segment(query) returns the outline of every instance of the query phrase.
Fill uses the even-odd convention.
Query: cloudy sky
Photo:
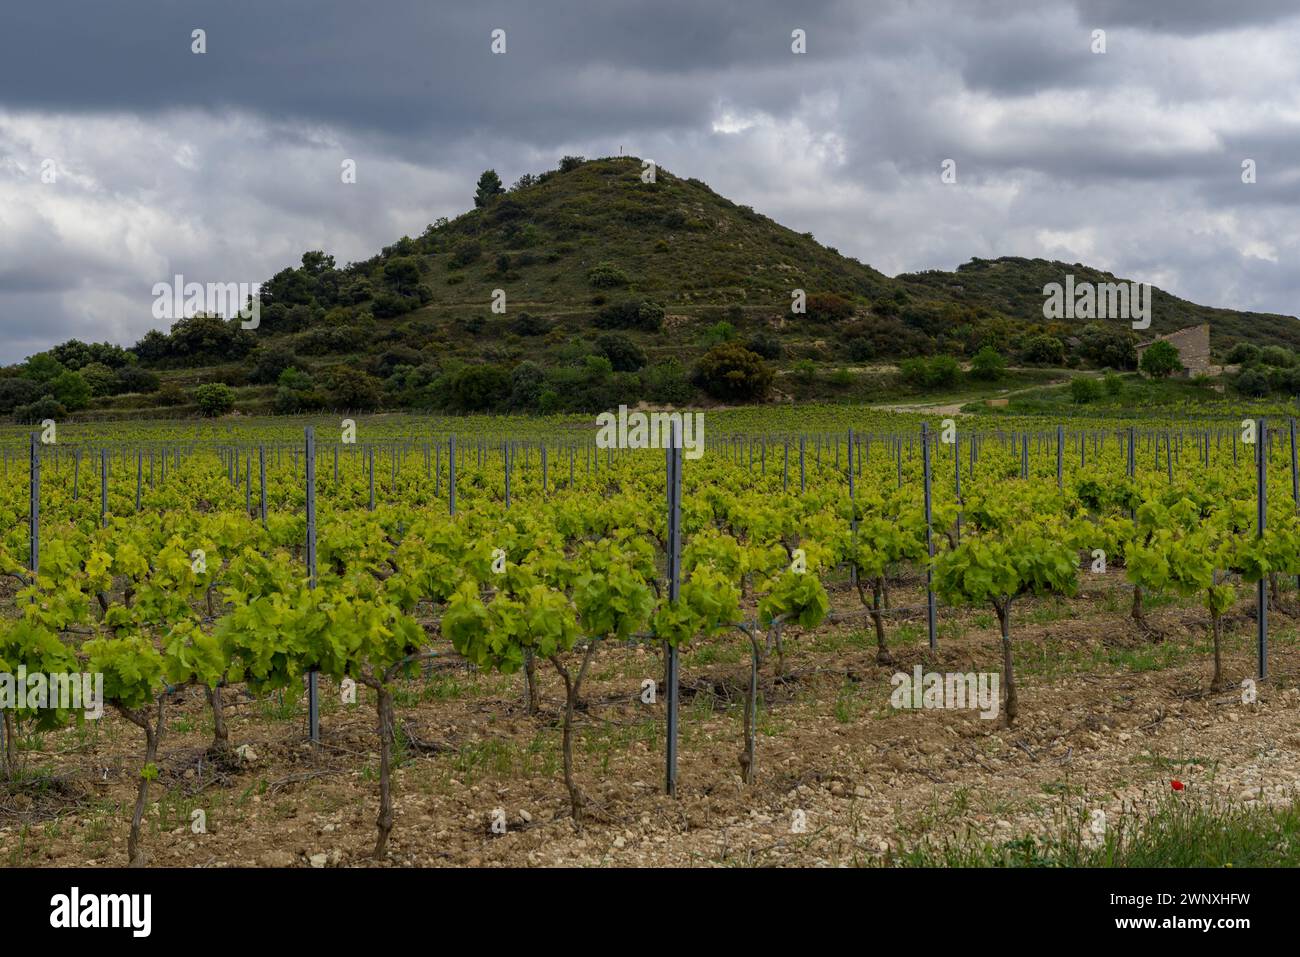
[[[1293,0],[841,0],[707,0],[494,2],[291,0],[5,0],[0,16],[0,362],[11,362],[70,337],[130,344],[152,326],[152,286],[178,273],[201,282],[260,281],[313,247],[328,250],[342,265],[469,206],[477,173],[491,165],[505,181],[553,167],[562,154],[645,156],[889,273],[956,266],[974,256],[1023,255],[1082,261],[1206,304],[1300,314],[1300,5]],[[357,183],[341,183],[341,163],[356,161]],[[491,33],[505,30],[505,54],[491,52]],[[206,54],[192,53],[195,29],[206,31]],[[795,29],[806,33],[806,54],[790,50]],[[946,159],[956,162],[957,182],[940,181]],[[1256,183],[1242,183],[1245,160],[1254,160]],[[1105,30],[1105,53],[1093,52],[1096,30]]]

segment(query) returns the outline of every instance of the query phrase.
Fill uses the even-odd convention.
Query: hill
[[[898,377],[892,364],[914,357],[948,353],[961,360],[990,345],[1012,365],[1131,366],[1137,338],[1209,321],[1215,353],[1224,354],[1238,341],[1300,347],[1300,323],[1293,318],[1202,307],[1155,289],[1152,328],[1136,335],[1123,321],[1044,320],[1043,286],[1073,273],[1076,281],[1115,282],[1117,278],[1078,264],[1023,259],[973,260],[953,272],[933,271],[891,277],[716,193],[702,182],[659,169],[646,183],[640,159],[627,158],[565,159],[557,170],[523,178],[507,191],[485,173],[474,209],[395,242],[370,259],[340,267],[324,251],[310,251],[262,285],[258,329],[200,315],[148,334],[130,350],[72,342],[0,373],[0,413],[51,413],[50,399],[87,418],[165,408],[179,415],[196,411],[301,412],[319,409],[417,408],[452,411],[590,411],[626,403],[745,402],[761,397],[869,399],[927,385],[927,374]],[[804,312],[792,311],[797,290],[807,299]]]
[[[1043,287],[1050,283],[1062,283],[1065,275],[1073,275],[1076,284],[1086,282],[1097,284],[1131,281],[1082,264],[1016,257],[1005,257],[993,260],[973,259],[952,272],[938,270],[898,275],[895,279],[917,298],[947,299],[974,307],[992,309],[1025,322],[1042,321]],[[1247,342],[1258,346],[1281,345],[1293,350],[1300,349],[1300,322],[1293,316],[1231,310],[1197,305],[1152,286],[1151,329],[1139,333],[1144,339],[1207,322],[1212,325],[1212,345],[1217,354],[1224,355],[1238,342]]]

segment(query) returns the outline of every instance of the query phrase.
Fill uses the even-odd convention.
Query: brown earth
[[[695,865],[846,865],[878,863],[923,839],[1005,840],[1050,829],[1063,813],[1136,814],[1177,777],[1190,795],[1211,794],[1238,802],[1290,800],[1300,779],[1300,658],[1293,619],[1273,610],[1271,674],[1249,706],[1238,687],[1212,694],[1204,613],[1193,603],[1169,603],[1149,611],[1159,641],[1127,619],[1124,589],[1090,577],[1086,595],[1074,600],[1023,601],[1012,614],[1021,715],[1012,731],[971,711],[897,711],[890,706],[890,677],[897,671],[995,671],[1001,660],[991,613],[943,609],[938,653],[927,653],[923,618],[896,614],[888,625],[896,666],[876,666],[873,635],[866,620],[786,635],[786,676],[776,681],[772,659],[764,669],[755,784],[743,786],[738,768],[749,644],[739,635],[706,641],[682,656],[682,725],[678,796],[663,796],[663,704],[638,701],[643,679],[660,680],[663,663],[650,647],[602,647],[585,688],[575,760],[579,782],[594,804],[581,831],[572,824],[559,768],[561,684],[542,664],[543,711],[531,717],[523,709],[521,676],[480,675],[450,654],[426,676],[405,681],[396,709],[405,742],[395,780],[396,823],[383,866]],[[314,750],[305,740],[304,702],[227,690],[231,744],[251,746],[252,754],[227,768],[204,758],[212,723],[201,691],[187,688],[171,703],[143,837],[150,864],[161,866],[370,866],[378,799],[376,718],[369,690],[359,687],[357,706],[340,705],[336,688],[323,681],[322,746]],[[12,866],[122,865],[143,741],[137,728],[111,713],[100,722],[25,739],[24,761],[42,782],[0,788],[0,863]],[[1224,674],[1234,684],[1255,673],[1252,608],[1244,601],[1229,620]],[[853,593],[839,589],[835,607],[855,613]],[[895,604],[920,605],[920,595],[895,592]],[[206,815],[206,834],[190,830],[195,810]],[[503,812],[506,834],[491,832],[495,809]]]

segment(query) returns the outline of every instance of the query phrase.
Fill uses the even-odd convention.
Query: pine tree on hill
[[[476,208],[483,208],[497,195],[504,193],[502,182],[495,170],[489,169],[483,172],[478,181],[474,200]]]

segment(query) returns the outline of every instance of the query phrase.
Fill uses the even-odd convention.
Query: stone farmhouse
[[[1210,343],[1210,324],[1205,323],[1201,325],[1185,328],[1136,345],[1139,364],[1146,349],[1158,341],[1167,341],[1176,348],[1181,359],[1182,369],[1177,375],[1183,378],[1190,378],[1200,375],[1216,375],[1223,371],[1220,367],[1211,364]]]

